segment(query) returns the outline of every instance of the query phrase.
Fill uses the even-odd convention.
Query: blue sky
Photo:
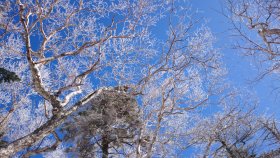
[[[279,114],[280,110],[278,107],[277,93],[273,92],[273,88],[277,82],[271,78],[266,78],[256,83],[251,82],[259,73],[256,68],[255,64],[252,60],[252,58],[243,56],[241,52],[232,48],[234,44],[238,39],[231,36],[234,33],[230,30],[231,26],[230,21],[220,12],[226,8],[222,5],[223,1],[219,0],[191,0],[190,3],[193,9],[198,9],[200,16],[205,17],[206,19],[206,24],[213,32],[217,40],[216,43],[216,48],[219,48],[221,53],[223,54],[223,61],[228,71],[228,81],[235,87],[239,89],[244,89],[249,91],[255,94],[259,99],[260,104],[257,110],[262,114],[273,114],[275,117],[280,118]]]

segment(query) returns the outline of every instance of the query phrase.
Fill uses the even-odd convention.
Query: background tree
[[[76,119],[73,115],[89,102],[97,98],[106,91],[106,87],[128,85],[133,88],[131,92],[136,97],[138,102],[141,126],[137,129],[139,132],[129,156],[133,157],[176,156],[179,150],[184,150],[189,146],[188,139],[184,134],[192,124],[192,115],[197,114],[196,110],[207,104],[210,96],[220,92],[223,86],[221,77],[225,74],[220,59],[220,54],[212,47],[214,39],[209,29],[205,27],[199,27],[187,9],[177,2],[140,0],[136,1],[85,1],[81,0],[67,1],[51,0],[41,1],[14,0],[10,1],[1,1],[1,6],[7,6],[1,13],[1,26],[0,67],[7,67],[20,76],[22,83],[13,83],[9,86],[1,85],[1,93],[0,97],[1,111],[0,132],[5,131],[3,138],[8,142],[0,147],[0,155],[5,158],[13,155],[27,157],[33,154],[48,152],[57,148],[63,150],[61,136],[56,132],[66,120]],[[157,39],[152,29],[157,27],[159,20],[167,24],[167,35],[165,40]]]
[[[279,52],[280,36],[280,23],[279,19],[280,11],[280,5],[278,0],[265,0],[267,1],[259,0],[228,0],[228,9],[233,26],[237,36],[241,37],[238,42],[236,48],[241,50],[245,52],[245,55],[253,56],[254,60],[260,63],[261,73],[257,79],[260,79],[269,74],[278,74],[279,70],[279,58],[280,50]]]
[[[273,158],[279,156],[279,141],[276,139],[280,129],[278,128],[274,118],[258,114],[256,109],[258,102],[253,95],[238,91],[232,91],[220,100],[221,110],[214,114],[204,118],[204,119],[199,118],[198,122],[190,132],[189,134],[193,144],[198,148],[196,155],[198,157],[217,157],[240,158],[256,158],[269,157]]]
[[[256,157],[256,151],[260,144],[260,140],[255,137],[261,128],[260,124],[256,118],[255,111],[256,102],[252,99],[249,102],[245,101],[243,97],[248,98],[254,97],[251,95],[239,94],[240,92],[236,91],[232,91],[227,95],[220,100],[220,104],[221,108],[218,112],[208,117],[204,117],[204,119],[198,118],[197,124],[194,127],[190,132],[190,136],[193,144],[195,144],[198,148],[197,157],[218,157],[239,158]]]

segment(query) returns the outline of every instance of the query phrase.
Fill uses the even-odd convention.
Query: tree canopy
[[[137,157],[183,157],[188,153],[196,157],[227,157],[231,158],[262,157],[279,153],[280,138],[279,124],[276,118],[268,115],[262,116],[255,111],[259,103],[253,93],[239,90],[230,84],[227,79],[227,70],[220,49],[215,47],[215,36],[207,25],[185,1],[139,0],[119,0],[113,1],[95,0],[4,0],[0,2],[0,144],[0,157],[28,157],[40,155],[46,157]],[[264,63],[264,74],[278,73],[279,33],[279,4],[277,0],[261,1],[228,1],[225,5],[229,14],[228,19],[245,42],[237,45],[238,49],[248,53]],[[253,30],[257,41],[251,40],[247,30]]]

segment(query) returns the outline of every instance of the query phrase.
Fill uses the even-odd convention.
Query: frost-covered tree
[[[241,49],[246,54],[244,55],[253,56],[254,60],[258,63],[261,70],[261,73],[257,79],[261,79],[269,74],[279,74],[279,70],[280,40],[280,22],[279,18],[280,14],[280,5],[279,0],[228,0],[227,2],[229,14],[230,14],[229,18],[231,19],[236,36],[240,37],[236,46],[237,49]]]
[[[125,152],[126,148],[133,146],[136,140],[141,125],[139,112],[140,112],[135,96],[125,92],[126,91],[112,89],[104,89],[97,97],[90,101],[80,109],[76,112],[72,114],[69,120],[65,122],[62,128],[65,134],[65,140],[71,142],[72,146],[68,150],[68,152],[73,152],[78,153],[79,156],[84,157],[95,157],[99,151],[104,158],[109,156],[109,151],[116,150],[111,154],[121,154],[118,150],[122,149],[122,152]]]
[[[276,158],[279,154],[280,145],[277,137],[279,136],[279,123],[274,119],[265,115],[261,116],[257,112],[256,106],[258,105],[253,95],[243,94],[237,94],[238,92],[231,92],[226,97],[222,98],[221,103],[222,107],[219,111],[213,115],[199,119],[194,127],[188,132],[192,142],[197,149],[196,156],[205,158],[210,157],[245,158],[258,158],[267,157]]]
[[[91,0],[43,0],[5,0],[0,2],[0,41],[0,67],[4,67],[14,72],[22,81],[0,85],[0,126],[1,138],[4,143],[0,145],[0,157],[22,156],[27,157],[34,154],[43,153],[52,158],[51,154],[68,155],[63,151],[69,144],[61,139],[72,130],[80,130],[82,135],[88,132],[93,132],[90,137],[106,135],[108,150],[107,156],[115,155],[121,157],[129,157],[176,156],[180,150],[184,150],[189,146],[186,132],[193,125],[192,116],[197,114],[196,109],[200,109],[207,104],[210,96],[220,92],[223,87],[221,83],[224,70],[220,61],[220,55],[213,47],[214,38],[207,27],[197,25],[198,21],[193,18],[189,8],[183,8],[184,3],[174,1],[126,0],[113,1]],[[130,129],[136,133],[130,146],[121,146],[125,139],[115,141],[113,137],[120,137],[119,131],[127,122],[131,122],[129,117],[118,116],[118,105],[110,101],[119,101],[106,96],[104,100],[114,106],[110,110],[114,115],[108,115],[102,105],[95,101],[111,87],[129,85],[128,95],[134,103],[132,107],[126,109],[130,115],[137,104],[138,112],[131,120],[139,120],[136,127]],[[92,115],[93,131],[83,131],[83,120],[88,119],[78,112]],[[67,125],[67,121],[72,121],[73,127],[64,135],[57,131]],[[166,34],[157,35],[156,29],[165,25],[166,29]],[[99,156],[100,147],[94,147],[90,154]],[[72,140],[73,143],[92,141],[87,138]],[[110,130],[102,126],[100,122],[104,121]],[[90,104],[92,109],[82,110]],[[131,136],[127,131],[123,131],[126,136]],[[121,120],[114,121],[114,116]],[[82,154],[76,149],[76,154]],[[49,152],[55,150],[54,154]],[[118,127],[118,123],[123,124]]]
[[[213,116],[204,119],[198,122],[196,126],[193,130],[191,134],[192,140],[197,146],[199,150],[197,157],[218,157],[239,158],[243,158],[256,157],[256,152],[261,149],[262,145],[262,139],[258,138],[257,135],[261,128],[260,124],[256,118],[257,118],[253,113],[252,115],[252,110],[246,112],[236,108],[229,107],[218,113]]]

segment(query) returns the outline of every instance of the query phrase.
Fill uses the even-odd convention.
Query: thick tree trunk
[[[110,142],[108,140],[106,135],[105,135],[103,136],[102,137],[102,158],[108,158],[109,152],[109,144]]]

